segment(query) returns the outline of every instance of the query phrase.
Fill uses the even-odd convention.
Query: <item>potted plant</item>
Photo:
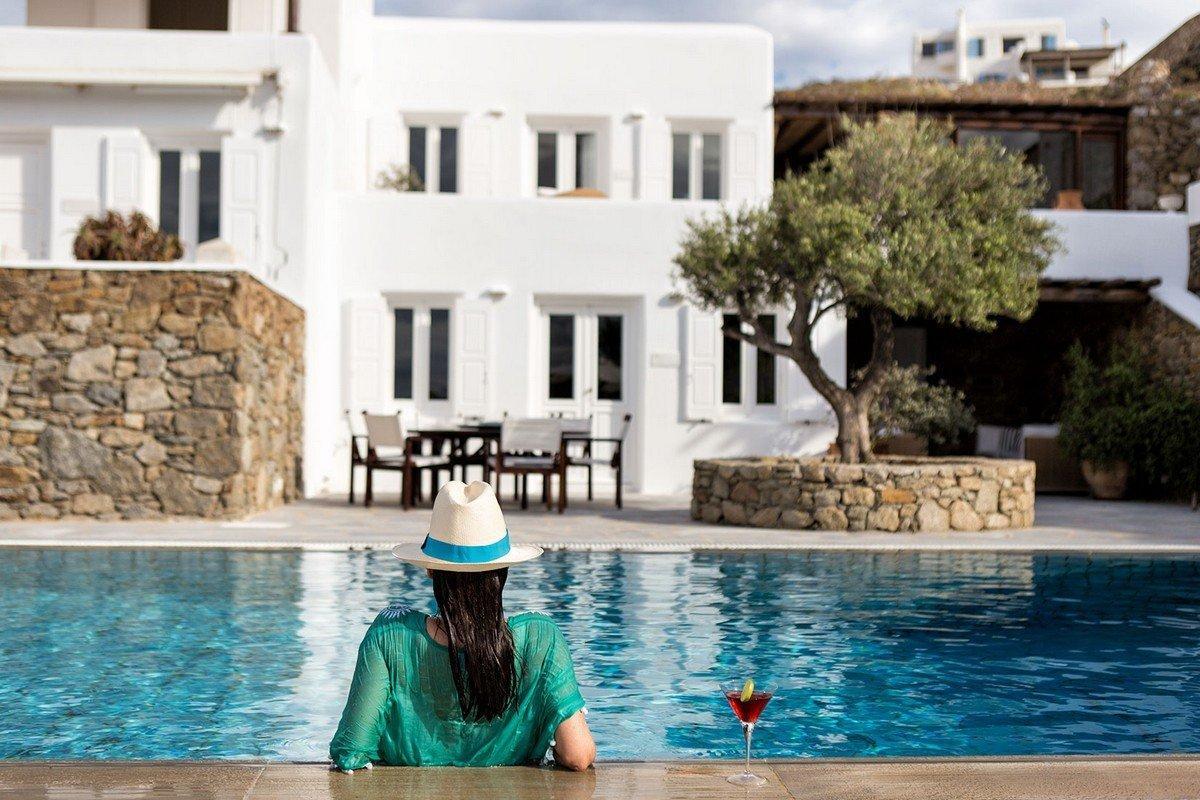
[[[1059,441],[1066,451],[1080,460],[1082,471],[1094,497],[1101,499],[1120,499],[1125,496],[1134,464],[1141,458],[1143,438],[1139,433],[1147,405],[1150,380],[1133,345],[1114,346],[1106,365],[1097,364],[1077,343],[1067,354],[1068,370],[1060,419]]]
[[[73,247],[75,257],[80,260],[103,261],[149,261],[164,262],[178,260],[184,254],[178,236],[163,232],[151,219],[141,212],[135,211],[126,217],[115,211],[108,211],[103,217],[86,217],[78,229]]]
[[[934,371],[916,366],[903,367],[893,363],[885,372],[879,393],[875,397],[869,412],[869,420],[873,439],[886,447],[888,453],[898,455],[916,454],[908,440],[915,440],[921,450],[931,447],[942,449],[956,446],[975,429],[975,419],[961,392],[943,383],[931,383],[927,381]]]

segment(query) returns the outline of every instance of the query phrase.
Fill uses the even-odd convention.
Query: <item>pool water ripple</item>
[[[922,756],[1200,751],[1200,560],[966,553],[743,553],[553,553],[512,573],[506,600],[510,610],[541,610],[558,620],[571,644],[602,758],[736,757],[740,751],[739,731],[718,689],[720,682],[752,675],[781,685],[756,734],[757,752],[772,756]],[[361,635],[378,610],[394,599],[429,608],[431,599],[425,574],[378,553],[9,549],[0,557],[0,758],[203,758],[322,759],[341,710]]]

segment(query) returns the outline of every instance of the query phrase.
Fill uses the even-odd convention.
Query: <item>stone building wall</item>
[[[1144,307],[1132,330],[1144,348],[1154,374],[1189,390],[1200,399],[1200,329],[1182,318],[1159,302],[1152,301]]]
[[[120,518],[172,516],[237,517],[297,498],[301,489],[304,314],[299,308],[244,272],[43,269],[0,269],[0,519],[55,518],[66,515]]]
[[[914,531],[967,531],[1029,527],[1034,521],[1034,463],[1029,461],[985,459],[896,457],[865,465],[848,465],[818,459],[762,458],[703,460],[695,461],[691,517],[708,522],[792,529]]]

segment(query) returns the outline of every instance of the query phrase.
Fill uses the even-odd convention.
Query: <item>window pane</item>
[[[602,400],[622,400],[622,361],[623,317],[619,315],[598,315],[597,320],[597,397]]]
[[[1075,135],[1070,132],[1043,132],[1040,137],[1039,162],[1049,183],[1046,199],[1046,206],[1053,207],[1060,191],[1077,188],[1075,177]]]
[[[702,199],[711,200],[716,200],[720,198],[720,136],[715,134],[705,134],[702,138]]]
[[[1065,131],[1036,131],[976,129],[963,128],[959,130],[958,141],[964,144],[976,138],[988,138],[994,140],[1009,152],[1022,154],[1027,162],[1041,168],[1048,182],[1047,194],[1040,205],[1047,207],[1052,206],[1060,190],[1076,188],[1075,165],[1075,138],[1073,133]]]
[[[439,158],[439,192],[453,193],[457,191],[457,161],[458,147],[457,142],[458,128],[441,128],[440,135]]]
[[[575,187],[598,188],[598,175],[596,135],[592,133],[578,133],[575,138]]]
[[[449,309],[435,309],[430,310],[429,378],[429,400],[447,400],[449,395]]]
[[[973,38],[968,41],[967,54],[970,57],[982,57],[984,53],[984,38]]]
[[[414,126],[409,128],[409,142],[408,163],[410,172],[418,178],[419,183],[411,188],[415,191],[423,191],[425,186],[427,173],[426,166],[426,128],[422,126]]]
[[[1082,190],[1084,208],[1095,209],[1116,209],[1116,174],[1117,170],[1116,139],[1112,137],[1096,137],[1090,136],[1083,139]]]
[[[722,403],[740,404],[741,400],[741,388],[742,368],[741,364],[742,342],[723,335],[722,340]],[[740,327],[739,317],[735,314],[724,314],[722,329],[736,329]]]
[[[574,315],[549,315],[549,399],[572,399],[574,395]]]
[[[537,136],[537,188],[557,188],[557,132],[539,132]]]
[[[690,195],[689,169],[690,165],[690,134],[672,134],[672,199],[687,199]]]
[[[1046,34],[1041,36],[1041,49],[1044,50],[1052,51],[1057,49],[1057,37],[1053,34]]]
[[[762,350],[756,350],[756,403],[761,404],[774,404],[776,400],[776,380],[775,355]],[[775,315],[764,314],[759,316],[758,320],[770,337],[775,338]]]
[[[935,55],[935,43],[932,41],[926,41],[921,43],[921,57],[931,57]]]
[[[219,236],[220,190],[220,153],[216,151],[200,151],[199,156],[200,163],[199,184],[198,225],[197,243],[203,243]]]
[[[1023,37],[1005,37],[1002,41],[1002,46],[1003,52],[1007,53],[1019,46],[1023,45],[1024,41]]]
[[[160,157],[159,210],[159,223],[162,230],[167,233],[179,235],[180,171],[180,151],[161,151]]]
[[[396,308],[394,312],[394,399],[412,399],[413,367],[413,308]]]

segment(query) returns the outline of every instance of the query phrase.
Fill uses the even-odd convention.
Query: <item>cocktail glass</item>
[[[767,784],[766,780],[750,771],[751,742],[754,728],[764,709],[775,694],[774,688],[762,688],[751,686],[748,695],[744,684],[729,684],[722,687],[723,693],[730,707],[742,726],[745,740],[745,770],[741,773],[729,776],[726,780],[733,784],[745,786],[763,786]]]

